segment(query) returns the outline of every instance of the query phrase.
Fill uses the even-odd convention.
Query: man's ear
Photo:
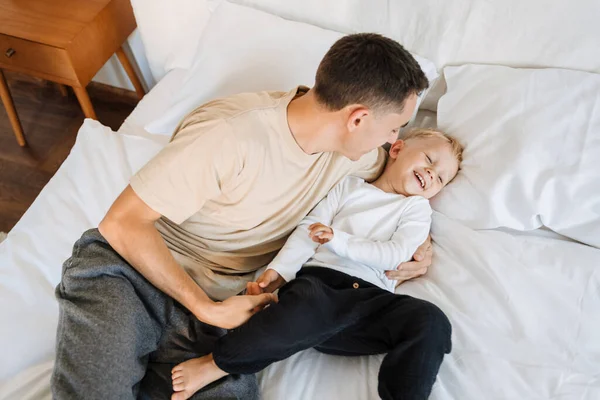
[[[354,105],[349,107],[349,113],[347,121],[347,127],[349,132],[353,132],[358,129],[360,126],[365,124],[365,119],[372,113],[369,109],[361,105]]]
[[[389,155],[392,159],[396,159],[399,153],[404,147],[405,143],[402,139],[398,139],[391,147],[389,151]]]

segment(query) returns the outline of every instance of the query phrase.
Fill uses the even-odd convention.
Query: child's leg
[[[373,308],[366,307],[360,298],[367,298],[369,302],[382,300],[389,303],[388,293],[378,288],[374,289],[354,290],[353,285],[356,279],[335,271],[319,268],[307,268],[299,277],[286,285],[279,292],[279,302],[259,312],[243,325],[233,330],[218,340],[212,355],[182,363],[173,370],[174,388],[189,395],[173,398],[184,400],[200,388],[226,374],[249,374],[258,372],[274,362],[282,360],[300,351],[316,346],[342,330],[354,324]]]
[[[409,400],[424,400],[428,398],[444,356],[451,351],[451,325],[444,313],[436,306],[426,301],[406,296],[390,294],[395,299],[384,307],[374,312],[357,324],[344,330],[341,335],[335,335],[315,348],[320,351],[328,354],[352,356],[387,353],[380,368],[378,389],[380,397],[384,400],[396,399]]]
[[[256,314],[245,324],[233,330],[218,340],[213,351],[215,363],[223,370],[233,374],[247,374],[259,372],[272,363],[285,359],[296,353],[321,343],[356,321],[354,314],[355,304],[344,290],[329,286],[328,281],[310,274],[304,274],[284,286],[279,292],[279,302]]]

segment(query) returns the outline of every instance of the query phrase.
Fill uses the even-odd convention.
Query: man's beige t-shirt
[[[287,93],[281,92],[245,93],[210,102],[196,109],[184,119],[176,131],[170,144],[136,174],[131,180],[131,187],[146,204],[163,216],[156,225],[176,260],[212,298],[220,300],[240,292],[253,277],[256,270],[268,264],[303,217],[345,176],[352,174],[371,181],[380,173],[385,161],[385,152],[381,149],[374,150],[354,162],[337,153],[306,154],[296,142],[287,123],[287,107],[291,100],[307,91],[306,87],[298,87]]]

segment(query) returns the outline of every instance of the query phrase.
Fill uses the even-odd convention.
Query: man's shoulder
[[[240,117],[246,116],[254,111],[278,108],[282,99],[288,94],[285,92],[274,92],[265,91],[261,92],[257,92],[241,93],[216,99],[208,102],[195,109],[185,117],[181,124],[179,129],[182,129],[192,124],[198,124],[220,120],[231,122]]]

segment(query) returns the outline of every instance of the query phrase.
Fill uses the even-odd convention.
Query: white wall
[[[124,46],[124,50],[132,64],[146,91],[152,88],[156,83],[151,73],[138,29],[136,29],[130,36]],[[129,89],[133,91],[134,88],[118,59],[114,54],[100,70],[93,79],[94,81],[121,88]]]

